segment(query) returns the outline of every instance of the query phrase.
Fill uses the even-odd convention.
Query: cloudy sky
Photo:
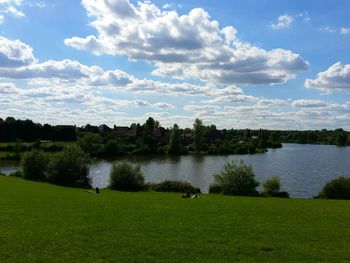
[[[319,129],[350,128],[350,0],[227,0],[217,1],[209,0],[187,1],[77,0],[0,0],[0,117],[28,118],[41,123],[82,125],[87,124],[128,125],[134,122],[144,122],[150,115],[161,122],[162,126],[169,127],[176,123],[183,127],[190,127],[196,117],[203,119],[205,124],[215,124],[220,128]]]

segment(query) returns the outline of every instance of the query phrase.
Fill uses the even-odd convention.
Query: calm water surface
[[[142,156],[124,157],[116,160],[126,160],[135,163],[139,163],[144,174],[146,181],[151,182],[159,182],[166,179],[177,180],[185,180],[201,188],[202,192],[207,193],[209,186],[214,180],[213,175],[219,172],[228,161],[233,160],[244,160],[247,164],[251,164],[258,180],[261,182],[272,176],[278,176],[281,178],[283,190],[288,191],[292,197],[311,197],[318,194],[318,193],[325,183],[335,177],[342,176],[350,177],[350,147],[340,147],[324,145],[314,145],[284,144],[282,149],[270,149],[267,153],[251,155],[231,155],[209,156],[199,156],[193,155],[173,157],[165,156]],[[97,186],[102,188],[108,186],[109,176],[109,172],[113,161],[105,160],[99,160],[92,163],[90,170],[94,188]],[[17,163],[0,163],[1,171],[6,174],[19,168]]]

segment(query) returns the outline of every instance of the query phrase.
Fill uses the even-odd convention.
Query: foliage
[[[169,148],[168,152],[172,154],[181,154],[181,140],[180,135],[181,137],[179,126],[176,124],[175,123],[171,132],[170,139]]]
[[[14,177],[23,177],[23,172],[19,170],[14,172],[13,172],[9,174],[9,176]]]
[[[80,147],[84,152],[89,154],[94,157],[100,155],[103,149],[102,138],[100,134],[96,133],[87,133],[80,139],[79,140],[79,145]]]
[[[156,191],[161,192],[178,192],[182,193],[187,192],[192,193],[190,194],[200,193],[200,189],[191,185],[190,183],[182,181],[179,181],[167,180],[159,183],[153,184],[152,184],[151,188]]]
[[[109,187],[114,190],[131,191],[136,191],[144,189],[144,177],[142,173],[139,165],[133,165],[129,163],[125,162],[113,163],[110,173],[110,182]]]
[[[279,177],[275,176],[274,176],[269,179],[265,180],[263,184],[263,192],[264,192],[272,196],[276,195],[280,190],[281,186],[281,182]]]
[[[211,184],[209,187],[209,193],[212,194],[218,194],[222,193],[223,189],[222,191],[222,186],[217,184]]]
[[[203,139],[204,133],[204,126],[202,120],[196,118],[194,123],[193,126],[193,130],[194,146],[195,150],[197,153],[201,151],[204,147],[204,137]]]
[[[89,162],[88,156],[77,146],[73,146],[67,148],[52,158],[49,164],[48,171],[48,177],[50,182],[61,185],[68,186],[81,187],[85,188],[87,187],[91,187],[90,183],[88,162]]]
[[[339,146],[346,146],[347,144],[347,133],[342,130],[338,131],[338,134],[336,140],[336,145]]]
[[[288,198],[289,196],[289,194],[288,193],[284,191],[280,191],[281,185],[281,181],[279,177],[275,176],[274,176],[269,179],[265,180],[263,184],[263,190],[262,195],[270,196],[275,197],[279,197]]]
[[[325,185],[319,194],[319,198],[332,199],[350,199],[350,178],[343,177],[339,177],[332,180]]]
[[[52,126],[47,124],[43,125],[35,123],[31,120],[19,120],[12,117],[8,117],[4,120],[0,118],[0,141],[11,142],[19,140],[26,141],[48,140],[65,141],[76,141],[76,131],[74,126]]]
[[[224,167],[222,171],[214,177],[215,179],[214,184],[217,187],[221,187],[223,194],[231,195],[250,196],[254,196],[258,194],[256,188],[260,183],[256,180],[251,166],[245,164],[242,160],[238,162],[234,161],[228,162]]]
[[[46,177],[48,165],[48,160],[47,156],[43,153],[39,151],[35,150],[33,150],[33,151],[25,153],[22,158],[21,163],[22,170],[23,174],[23,178],[30,180],[40,180],[42,181],[46,180]]]

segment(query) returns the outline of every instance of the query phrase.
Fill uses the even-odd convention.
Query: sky
[[[160,1],[106,0],[0,0],[0,119],[9,116],[21,119],[30,119],[39,123],[84,125],[88,123],[95,125],[105,124],[119,126],[145,122],[148,116],[158,120],[163,127],[170,127],[176,122],[180,127],[191,127],[195,118],[201,118],[206,125],[215,124],[218,128],[285,129],[292,130],[350,128],[350,0],[236,0]]]

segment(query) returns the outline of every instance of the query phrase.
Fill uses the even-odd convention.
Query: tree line
[[[252,154],[260,152],[265,152],[267,148],[275,148],[282,147],[282,143],[334,144],[341,146],[349,145],[349,132],[342,129],[330,130],[302,131],[287,131],[256,129],[217,129],[215,125],[204,125],[202,120],[197,118],[194,122],[192,128],[181,128],[175,123],[172,128],[163,128],[158,121],[150,117],[143,124],[134,123],[129,126],[119,126],[109,127],[105,125],[95,126],[88,124],[82,127],[59,125],[54,126],[47,124],[42,125],[29,120],[19,120],[9,117],[4,120],[0,118],[0,142],[35,142],[33,147],[45,150],[50,149],[60,151],[63,147],[53,147],[56,145],[47,145],[48,141],[52,144],[57,141],[72,141],[79,145],[82,150],[94,157],[105,157],[126,154],[161,154],[165,153],[172,154],[202,153],[211,154]],[[2,146],[1,151],[10,151],[14,147]],[[30,146],[26,146],[24,150],[30,150]]]

